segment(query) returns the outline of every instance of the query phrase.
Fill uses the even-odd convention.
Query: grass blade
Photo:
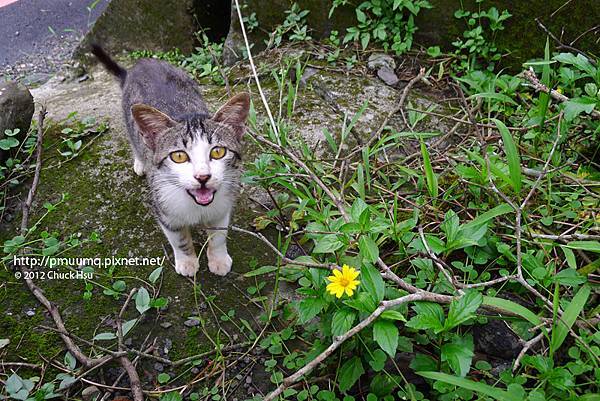
[[[520,157],[518,150],[512,136],[504,123],[497,119],[493,118],[490,120],[495,123],[503,139],[504,149],[507,159],[512,186],[516,193],[520,192],[522,184]]]
[[[504,390],[496,388],[481,382],[476,382],[468,379],[462,378],[439,372],[416,372],[417,374],[430,379],[440,381],[476,392],[479,394],[484,394],[499,401],[524,401],[518,397]]]
[[[585,306],[591,292],[590,286],[584,285],[579,290],[567,307],[564,312],[561,320],[557,322],[556,327],[552,330],[552,334],[550,343],[551,353],[557,350],[563,343],[570,329]]]
[[[432,198],[437,198],[439,193],[437,177],[432,168],[430,160],[429,154],[426,147],[424,142],[421,139],[421,151],[423,159],[425,173],[427,186],[429,193]]]
[[[482,305],[486,305],[502,309],[513,313],[518,315],[522,317],[531,323],[535,326],[539,325],[542,323],[539,317],[534,313],[530,310],[512,301],[500,298],[485,296],[484,295]]]

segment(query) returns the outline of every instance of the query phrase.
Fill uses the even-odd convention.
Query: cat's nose
[[[211,175],[209,174],[205,175],[195,175],[196,180],[202,184],[206,184],[211,177]]]

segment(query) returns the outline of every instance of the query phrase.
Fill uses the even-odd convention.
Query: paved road
[[[110,0],[47,0],[0,0],[0,67],[15,64],[24,59],[30,60],[36,57],[51,57],[53,52],[62,51],[64,46],[60,46],[61,40],[74,44],[74,37],[78,37],[87,32],[88,28],[106,7]],[[93,9],[87,10],[95,3],[97,3]]]

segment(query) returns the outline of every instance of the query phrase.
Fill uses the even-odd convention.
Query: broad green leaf
[[[379,304],[383,300],[385,292],[385,284],[383,279],[380,273],[376,268],[369,264],[362,265],[361,272],[359,278],[361,281],[361,285],[367,292],[373,300],[375,304]]]
[[[356,318],[356,313],[352,310],[348,308],[341,308],[333,315],[332,320],[332,335],[337,336],[344,334],[351,329]]]
[[[534,313],[521,305],[509,300],[504,299],[495,297],[484,296],[483,298],[482,305],[490,306],[508,311],[518,315],[522,317],[528,321],[535,326],[542,324],[540,318]]]
[[[517,104],[513,99],[508,96],[504,94],[493,92],[484,92],[482,93],[477,93],[473,95],[469,96],[469,99],[478,98],[491,99],[500,101],[505,103],[509,103],[514,105],[518,105]]]
[[[137,318],[135,319],[129,320],[123,323],[122,328],[122,332],[123,336],[126,336],[136,323],[138,319]]]
[[[590,114],[594,109],[597,104],[597,100],[589,97],[581,97],[577,98],[571,99],[564,102],[564,116],[566,121],[571,121],[584,112]]]
[[[550,342],[551,350],[556,351],[562,344],[571,328],[581,312],[583,310],[591,292],[590,286],[584,285],[579,290],[565,309],[562,318],[557,323],[551,333],[551,340]]]
[[[316,316],[323,308],[326,304],[326,301],[321,298],[311,298],[302,299],[298,304],[299,319],[302,324],[307,322]]]
[[[492,219],[499,216],[512,212],[513,208],[507,203],[503,203],[481,214],[471,221],[461,226],[461,231],[471,230],[475,229],[486,223]]]
[[[373,312],[377,308],[377,304],[371,296],[371,295],[365,292],[359,292],[357,295],[347,300],[343,301],[344,304],[348,306],[361,312],[369,314]]]
[[[369,360],[369,364],[373,370],[377,372],[381,371],[384,367],[387,359],[387,354],[380,349],[376,349],[372,354],[372,358],[373,359]]]
[[[499,401],[523,401],[523,399],[514,396],[507,392],[507,391],[495,388],[482,382],[477,382],[463,378],[450,375],[445,373],[437,372],[417,372],[419,375],[432,380],[440,381],[457,386],[482,394],[484,394]]]
[[[406,318],[398,311],[394,310],[386,310],[379,316],[382,318],[388,320],[396,320],[406,322]]]
[[[163,394],[160,398],[160,401],[182,401],[182,397],[180,393],[177,391],[173,391],[168,393]]]
[[[65,354],[64,361],[65,364],[69,369],[74,370],[77,362],[74,356],[69,352],[68,352]]]
[[[469,334],[464,336],[455,336],[451,342],[443,344],[441,348],[441,360],[446,361],[454,372],[461,377],[465,377],[468,373],[470,369],[472,359],[474,355],[473,348],[473,337]]]
[[[377,320],[373,327],[373,338],[384,351],[393,358],[395,356],[398,343],[399,332],[394,322],[386,320]]]
[[[144,287],[140,287],[136,295],[136,308],[140,314],[142,314],[149,309],[150,309],[150,296],[148,292]]]
[[[93,339],[94,340],[111,340],[116,339],[116,335],[114,333],[108,332],[103,332],[105,333],[100,333],[96,335]]]
[[[406,324],[406,326],[416,329],[433,330],[436,334],[444,330],[444,312],[442,308],[439,304],[430,302],[415,302],[412,308],[416,313]]]
[[[497,119],[493,118],[490,120],[495,123],[502,137],[505,152],[512,186],[516,193],[520,192],[522,184],[520,157],[518,150],[511,134],[503,122]]]
[[[149,276],[149,280],[151,283],[155,283],[161,275],[163,268],[162,266],[161,266],[153,270]]]
[[[336,234],[327,234],[315,240],[316,244],[313,250],[313,253],[331,253],[341,248],[344,244],[341,242]]]
[[[569,248],[582,250],[592,252],[600,253],[600,242],[598,241],[572,241],[563,246]]]
[[[564,254],[565,254],[565,258],[567,261],[568,266],[573,269],[577,269],[577,263],[575,255],[573,251],[567,247],[561,246],[561,248]]]
[[[367,261],[373,263],[377,261],[379,257],[379,250],[377,245],[374,240],[367,235],[362,235],[359,240],[359,248],[361,253]]]
[[[363,373],[365,373],[360,356],[354,356],[343,364],[340,369],[338,379],[339,388],[341,392],[345,392],[349,390],[356,382]]]
[[[451,302],[447,318],[444,327],[446,331],[461,324],[475,316],[475,313],[481,304],[483,299],[482,295],[478,291],[472,290],[466,292],[463,296],[458,299],[455,299]]]
[[[575,286],[583,284],[587,282],[587,278],[579,274],[576,269],[571,268],[567,268],[562,270],[552,277],[555,282],[561,285],[570,286]]]
[[[255,269],[244,274],[244,277],[252,277],[267,274],[277,270],[279,268],[276,266],[272,266],[266,265],[268,266],[263,266],[259,268]]]

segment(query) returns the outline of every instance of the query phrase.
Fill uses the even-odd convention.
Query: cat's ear
[[[234,96],[214,114],[212,119],[217,122],[229,125],[234,130],[237,136],[240,140],[245,130],[245,124],[249,113],[250,103],[250,97],[248,93],[243,92]]]
[[[143,104],[134,104],[131,108],[131,112],[134,120],[139,130],[146,145],[153,150],[155,149],[156,141],[158,136],[168,129],[178,124],[168,116],[160,111],[150,106]]]

